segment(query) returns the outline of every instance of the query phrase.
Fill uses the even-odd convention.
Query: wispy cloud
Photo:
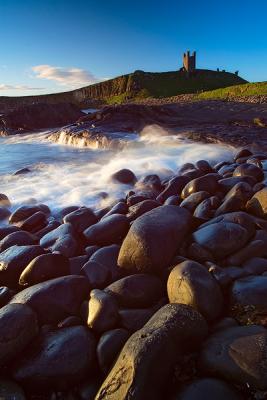
[[[42,90],[45,88],[33,87],[25,85],[16,85],[4,84],[0,84],[0,91],[9,90],[23,90],[27,91],[38,90]]]
[[[93,74],[88,71],[82,69],[76,68],[67,68],[48,65],[38,65],[31,68],[37,78],[50,80],[58,83],[61,85],[72,87],[77,87],[79,86],[92,84],[100,81],[100,79],[96,78]]]

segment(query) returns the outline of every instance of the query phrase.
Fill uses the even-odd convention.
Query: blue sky
[[[24,95],[64,91],[140,69],[147,71],[162,71],[177,70],[181,65],[181,54],[188,49],[197,51],[197,64],[199,68],[215,69],[219,67],[231,71],[239,70],[240,75],[250,81],[260,81],[267,80],[267,0],[261,0],[201,0],[182,1],[178,0],[153,1],[147,0],[74,0],[44,0],[0,0],[0,51],[0,95]]]

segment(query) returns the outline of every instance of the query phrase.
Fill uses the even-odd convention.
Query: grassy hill
[[[243,84],[239,85],[236,85],[224,88],[220,88],[215,90],[207,91],[202,93],[197,96],[198,99],[225,99],[233,97],[244,97],[258,95],[267,95],[267,80],[266,82],[250,83]]]
[[[247,82],[240,77],[229,72],[205,70],[197,70],[189,77],[182,71],[178,71],[155,73],[139,71],[118,77],[68,92],[45,95],[14,97],[0,97],[0,112],[23,105],[35,103],[55,103],[70,102],[85,108],[94,100],[100,101],[107,104],[120,103],[128,99],[135,99],[149,97],[163,98],[181,94],[194,93],[245,83]]]

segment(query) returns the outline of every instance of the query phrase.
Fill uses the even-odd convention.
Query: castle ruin
[[[190,53],[190,51],[187,51],[187,52],[183,54],[183,70],[189,73],[195,71],[196,67],[196,51],[193,52],[191,56]]]

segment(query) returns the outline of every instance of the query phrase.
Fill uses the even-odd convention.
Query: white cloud
[[[26,90],[24,91],[30,90],[28,91],[35,90],[42,90],[45,88],[32,87],[25,85],[16,85],[4,84],[0,84],[0,91],[9,90]]]
[[[48,65],[38,65],[31,67],[32,71],[37,75],[34,76],[40,79],[45,79],[57,82],[61,85],[63,85],[71,87],[75,87],[89,85],[100,81],[93,74],[88,71],[82,69],[76,68],[67,68],[59,67]]]

